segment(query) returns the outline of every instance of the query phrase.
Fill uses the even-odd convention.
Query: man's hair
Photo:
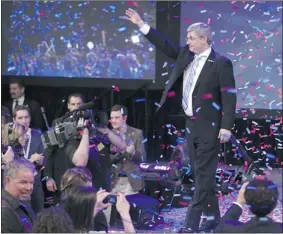
[[[83,95],[80,93],[71,93],[68,97],[68,104],[70,101],[71,97],[77,97],[81,98],[82,102],[83,100]]]
[[[207,42],[210,46],[212,43],[212,36],[211,27],[208,25],[204,23],[200,22],[192,24],[188,27],[187,32],[194,32],[192,31],[196,32],[197,35],[201,37],[207,37]]]
[[[111,108],[111,111],[121,111],[123,117],[128,115],[128,112],[127,107],[126,107],[122,105],[117,105],[119,104],[115,105]]]
[[[30,113],[30,108],[28,106],[24,105],[19,105],[15,107],[13,111],[13,118],[16,118],[17,112],[20,111],[24,110],[28,112],[29,116],[31,116]]]
[[[265,179],[260,179],[256,178],[250,182],[249,183],[246,188],[244,196],[245,196],[246,203],[249,207],[250,211],[254,214],[259,217],[263,217],[267,215],[272,212],[272,210],[276,207],[278,198],[278,189],[276,184],[269,180]]]
[[[69,193],[64,201],[64,206],[65,210],[68,214],[72,220],[75,228],[77,232],[88,232],[90,227],[93,222],[93,216],[94,208],[96,201],[96,193],[95,189],[91,187],[81,186],[79,187],[74,187]]]
[[[6,146],[8,146],[12,144],[19,139],[20,135],[19,136],[19,131],[25,132],[25,126],[17,122],[6,123],[2,130],[2,144]]]
[[[91,182],[92,182],[92,175],[90,171],[86,168],[82,167],[77,167],[69,169],[63,174],[61,181],[61,186],[60,184],[61,192],[65,195],[67,195],[73,187],[84,186],[88,183]]]
[[[10,84],[19,84],[17,85],[21,88],[25,88],[25,84],[24,80],[20,79],[16,79],[14,78],[10,80],[9,83]]]
[[[71,219],[67,213],[61,208],[57,206],[58,207],[51,207],[44,210],[38,214],[34,222],[33,226],[32,233],[75,233],[75,230]]]
[[[35,171],[35,165],[27,160],[28,159],[22,158],[18,158],[20,159],[15,159],[9,162],[5,165],[4,172],[4,178],[8,176],[9,177],[13,179],[17,178],[16,177],[17,172],[24,170],[30,170],[34,175]]]

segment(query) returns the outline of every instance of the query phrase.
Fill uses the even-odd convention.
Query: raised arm
[[[173,59],[177,60],[179,54],[182,48],[166,38],[166,37],[157,31],[155,29],[144,23],[139,14],[134,10],[130,8],[125,13],[127,17],[125,18],[127,19],[138,26],[140,30],[151,43],[168,56],[172,58]]]

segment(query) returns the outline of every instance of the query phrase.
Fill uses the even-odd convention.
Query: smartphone
[[[113,194],[111,194],[107,196],[103,201],[103,203],[107,204],[108,203],[116,204],[117,200],[117,195]]]

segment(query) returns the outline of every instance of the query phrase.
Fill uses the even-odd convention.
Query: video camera
[[[86,127],[90,130],[90,138],[94,136],[96,132],[96,128],[102,128],[108,125],[108,117],[107,112],[90,109],[94,106],[94,102],[90,102],[82,105],[79,109],[67,113],[56,121],[54,127],[49,129],[48,131],[42,134],[41,138],[44,148],[44,149],[54,147],[62,148],[68,140],[73,139],[78,139],[82,136],[79,133],[79,131]],[[86,126],[78,126],[78,121],[82,118],[87,121]],[[42,114],[45,115],[45,114],[42,110]]]

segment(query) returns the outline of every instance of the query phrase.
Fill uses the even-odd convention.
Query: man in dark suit
[[[221,219],[221,220],[215,231],[217,233],[283,233],[283,228],[282,223],[275,222],[270,218],[266,216],[272,212],[272,210],[276,207],[278,200],[278,190],[277,185],[270,181],[264,178],[257,178],[252,181],[244,183],[240,190],[236,201],[229,209]],[[251,218],[248,222],[244,223],[239,221],[244,205],[248,205],[250,210],[255,216]]]
[[[112,172],[112,189],[112,193],[122,192],[125,195],[129,195],[137,193],[144,188],[145,184],[144,180],[141,173],[139,166],[140,163],[146,161],[146,155],[145,148],[143,142],[144,138],[143,135],[142,130],[137,129],[130,126],[126,123],[127,119],[128,111],[126,107],[121,105],[115,105],[111,108],[110,119],[113,129],[113,131],[119,135],[126,142],[127,146],[125,150],[122,150],[112,145],[110,147],[111,152]],[[111,207],[107,207],[106,215],[109,224],[110,219],[110,215]]]
[[[187,45],[181,48],[168,40],[153,28],[143,22],[138,13],[131,9],[126,10],[127,19],[139,26],[140,30],[151,43],[170,57],[176,60],[175,65],[160,102],[160,108],[166,100],[168,92],[179,79],[183,79],[182,105],[186,118],[186,127],[188,134],[188,141],[190,152],[195,188],[193,200],[190,202],[185,221],[185,228],[180,232],[187,232],[202,231],[208,229],[212,229],[216,226],[220,216],[218,204],[218,200],[215,193],[216,183],[215,177],[218,161],[219,144],[229,140],[234,122],[234,118],[236,103],[235,83],[232,64],[230,60],[214,51],[211,47],[212,41],[212,33],[209,25],[202,23],[197,23],[190,26],[187,31]],[[213,219],[207,220],[203,223],[201,228],[199,228],[200,218],[203,212],[205,216],[214,217]]]
[[[13,121],[21,124],[25,126],[26,130],[26,137],[27,141],[26,146],[24,149],[24,157],[36,165],[37,173],[34,178],[34,187],[33,192],[31,196],[31,205],[33,209],[36,213],[41,212],[44,208],[44,193],[41,180],[42,171],[40,170],[43,168],[44,160],[43,152],[44,150],[43,145],[41,139],[42,132],[36,129],[30,128],[31,119],[29,110],[28,106],[20,105],[14,108],[13,115]]]
[[[30,124],[31,128],[43,130],[44,126],[43,118],[41,112],[39,103],[33,100],[29,100],[25,98],[25,85],[23,80],[11,80],[10,83],[10,91],[11,99],[13,100],[10,100],[4,104],[8,109],[10,113],[14,113],[13,112],[16,106],[20,105],[24,105],[29,107],[31,116],[31,122]]]

